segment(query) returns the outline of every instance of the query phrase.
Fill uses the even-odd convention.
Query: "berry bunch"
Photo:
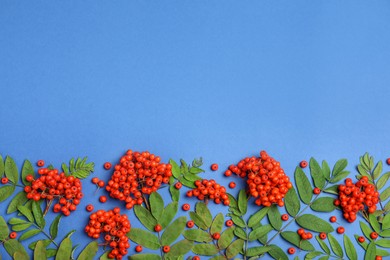
[[[41,168],[37,171],[40,176],[37,180],[31,175],[26,175],[26,180],[32,184],[24,187],[24,190],[27,194],[27,198],[38,202],[41,199],[45,199],[49,201],[48,205],[50,205],[53,200],[58,199],[58,203],[54,205],[53,210],[56,213],[61,212],[67,217],[71,212],[76,210],[77,206],[80,202],[80,199],[83,197],[81,181],[73,176],[66,176],[62,171],[61,173],[56,169]]]
[[[260,157],[248,157],[243,159],[236,165],[230,165],[228,170],[224,171],[226,176],[231,176],[233,172],[243,178],[247,178],[247,182],[250,195],[257,198],[255,202],[258,206],[262,205],[268,207],[273,204],[277,204],[281,207],[285,205],[283,199],[285,195],[292,186],[289,177],[285,174],[283,169],[280,167],[280,163],[268,155],[265,151],[260,151]]]
[[[210,180],[204,179],[202,180],[198,180],[194,183],[196,187],[195,189],[187,191],[186,195],[189,197],[196,196],[199,200],[212,199],[216,204],[220,204],[221,202],[225,205],[229,205],[230,201],[227,194],[226,193],[226,188],[215,182],[216,181],[212,179]]]
[[[115,169],[106,187],[106,189],[112,197],[126,202],[126,208],[131,209],[136,204],[143,204],[143,194],[149,195],[153,192],[157,191],[163,183],[168,183],[171,176],[172,176],[171,165],[162,163],[160,157],[148,152],[133,152],[132,150],[128,150],[125,155],[121,157],[119,164],[115,165],[114,169]]]
[[[379,194],[376,190],[374,185],[370,184],[368,181],[368,177],[363,176],[355,185],[349,177],[345,181],[345,185],[338,185],[339,197],[333,202],[337,206],[341,206],[343,211],[343,217],[349,222],[355,222],[357,213],[366,209],[367,206],[367,212],[372,213],[377,209],[376,205],[379,201]]]
[[[99,210],[96,212],[91,214],[89,218],[89,222],[85,228],[85,231],[91,238],[98,239],[102,233],[105,241],[104,245],[112,248],[108,255],[109,258],[114,259],[122,259],[124,255],[128,254],[128,249],[130,246],[128,239],[126,235],[130,230],[131,226],[126,214],[120,215],[120,209],[117,207],[112,210],[107,211],[103,210]]]
[[[305,232],[305,230],[301,228],[297,230],[298,235],[300,236],[302,240],[308,240],[312,238],[313,236],[311,232]]]

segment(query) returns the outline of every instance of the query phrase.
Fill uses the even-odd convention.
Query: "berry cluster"
[[[58,203],[54,205],[53,210],[56,213],[61,212],[67,217],[71,212],[76,210],[77,206],[80,202],[80,199],[83,197],[81,181],[73,176],[65,176],[64,172],[60,173],[57,169],[42,168],[37,171],[40,176],[37,180],[31,175],[27,175],[26,180],[32,184],[24,187],[24,190],[27,194],[27,198],[35,201],[39,201],[41,199],[45,199],[49,201],[53,201],[54,199],[58,199]],[[52,203],[48,203],[49,206]]]
[[[99,210],[96,212],[91,214],[89,218],[89,222],[85,228],[85,231],[91,238],[98,239],[102,233],[105,241],[104,245],[112,248],[108,255],[109,259],[122,259],[124,255],[128,254],[128,249],[130,246],[128,239],[126,235],[130,230],[131,226],[129,221],[127,215],[120,215],[120,209],[117,207],[112,210],[107,211],[103,210]]]
[[[196,187],[195,189],[187,191],[186,195],[189,197],[195,196],[196,197],[200,200],[210,199],[214,201],[216,204],[220,204],[221,202],[225,205],[229,205],[230,201],[227,194],[226,193],[226,188],[215,182],[216,181],[212,179],[210,180],[205,179],[201,180],[198,180],[194,183]]]
[[[131,209],[136,204],[143,204],[143,193],[148,195],[158,190],[163,183],[168,183],[171,176],[172,176],[171,165],[162,163],[160,157],[148,152],[133,152],[132,150],[128,150],[125,155],[121,157],[119,164],[115,165],[115,170],[110,179],[106,187],[106,189],[112,197],[126,202],[126,208]]]
[[[247,178],[247,182],[250,195],[257,198],[255,202],[258,206],[262,205],[268,207],[273,204],[277,204],[281,207],[285,205],[283,199],[285,195],[292,186],[289,177],[285,174],[283,169],[280,167],[280,163],[268,155],[265,151],[260,151],[260,157],[248,157],[243,159],[236,165],[230,165],[228,170],[224,171],[226,176],[231,176],[233,172],[243,178]]]
[[[376,205],[379,201],[379,194],[376,190],[374,185],[370,184],[368,181],[368,177],[363,176],[355,185],[349,177],[345,181],[345,185],[338,185],[339,196],[334,203],[337,206],[341,206],[343,211],[343,217],[349,222],[353,222],[356,220],[356,216],[358,212],[367,209],[369,213],[373,213],[377,209]]]
[[[311,232],[305,232],[305,230],[301,228],[297,230],[298,235],[300,236],[302,240],[308,240],[312,238],[313,236]]]

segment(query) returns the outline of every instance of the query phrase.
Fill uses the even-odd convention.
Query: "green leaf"
[[[367,238],[370,240],[371,240],[370,235],[370,234],[372,231],[372,230],[369,226],[364,223],[365,222],[360,221],[360,227],[363,233],[366,237]]]
[[[372,179],[370,173],[368,169],[366,169],[363,165],[359,165],[357,166],[358,172],[359,172],[361,176],[366,176],[370,178],[368,179]]]
[[[30,260],[30,258],[28,254],[27,253],[23,253],[23,252],[18,251],[14,253],[13,258],[13,259],[18,260]]]
[[[370,260],[375,259],[376,255],[376,246],[374,242],[373,242],[369,243],[369,244],[365,253],[365,258],[363,259],[367,260]]]
[[[346,168],[348,163],[346,159],[341,159],[337,161],[334,166],[332,171],[332,175],[335,176],[341,173]]]
[[[305,256],[305,260],[313,259],[318,256],[322,254],[322,252],[318,251],[313,251],[311,252],[306,254]]]
[[[245,189],[241,189],[238,195],[238,208],[242,215],[245,215],[247,211],[248,198],[247,197]]]
[[[180,198],[180,190],[177,189],[173,186],[175,185],[170,185],[169,190],[172,200],[172,201],[176,201],[178,202]]]
[[[212,216],[210,212],[205,203],[201,202],[197,202],[195,207],[195,211],[201,218],[207,226],[208,227],[210,227],[212,223]]]
[[[248,237],[250,242],[258,239],[269,233],[272,229],[273,230],[272,226],[268,224],[261,226],[255,229],[250,232]]]
[[[5,185],[7,186],[0,187],[0,202],[4,201],[5,200],[10,197],[13,193],[15,189],[15,186],[13,185]]]
[[[218,247],[221,249],[224,249],[228,247],[228,246],[232,241],[234,237],[234,232],[235,228],[233,227],[229,227],[231,228],[227,228],[221,235],[220,238],[217,243],[218,243]]]
[[[310,173],[313,179],[315,186],[321,189],[325,186],[326,179],[325,178],[321,168],[317,161],[313,158],[311,158],[309,164],[310,169]]]
[[[384,230],[380,232],[379,235],[379,236],[384,237],[390,237],[390,230]]]
[[[294,188],[292,187],[293,188],[289,189],[285,196],[284,200],[286,209],[289,214],[294,217],[297,215],[300,209],[300,202],[297,194]]]
[[[154,192],[150,195],[149,199],[151,210],[151,212],[154,217],[157,221],[157,223],[162,215],[164,208],[164,202],[161,196],[158,192]]]
[[[332,234],[328,234],[328,238],[332,251],[338,256],[343,257],[343,251],[341,246],[337,240]]]
[[[69,167],[64,163],[62,163],[61,166],[62,169],[65,174],[65,175],[69,175]]]
[[[285,254],[284,250],[283,250],[279,247],[275,245],[271,245],[272,249],[267,253],[274,259],[281,260],[288,260],[288,256]]]
[[[376,186],[377,184],[377,189],[380,190],[385,186],[390,177],[390,172],[387,172],[381,176],[378,180]]]
[[[33,223],[26,222],[28,223],[21,224],[17,224],[12,226],[12,230],[15,231],[23,231],[29,228],[32,224]]]
[[[226,193],[228,197],[230,202],[229,207],[230,208],[237,208],[238,210],[238,204],[236,199],[235,198],[235,197],[228,193]]]
[[[32,184],[30,182],[26,181],[26,177],[27,175],[31,175],[34,176],[34,169],[30,161],[29,160],[25,160],[22,169],[22,181],[25,186]]]
[[[186,254],[193,248],[194,243],[195,242],[184,239],[176,243],[170,248],[170,251],[167,255],[166,253],[166,257],[178,256],[182,256]]]
[[[248,227],[253,227],[258,224],[259,224],[262,219],[266,216],[270,208],[271,207],[264,207],[262,208],[252,215],[251,216],[248,221]],[[285,202],[286,202],[286,198],[288,193],[287,193],[285,198]]]
[[[173,243],[181,234],[184,230],[186,225],[186,217],[184,216],[178,218],[174,221],[166,228],[161,237],[161,244],[164,245],[169,245]]]
[[[95,166],[93,162],[86,163],[87,159],[87,157],[82,158],[84,159],[78,158],[75,164],[74,162],[74,158],[71,159],[69,168],[70,170],[70,175],[80,179],[84,179],[88,177],[94,170],[94,166]]]
[[[327,188],[328,189],[323,190],[323,192],[332,194],[337,195],[338,195],[338,185],[334,185]]]
[[[22,244],[17,240],[15,239],[9,239],[4,243],[4,247],[10,256],[14,256],[15,253],[18,252],[22,254],[25,258],[26,256],[28,257],[23,259],[29,259],[28,255]]]
[[[9,235],[9,230],[8,226],[6,222],[2,216],[0,216],[0,239],[1,241],[6,239]]]
[[[168,204],[164,209],[161,218],[160,216],[159,224],[162,226],[163,230],[166,226],[170,225],[169,224],[174,218],[178,210],[178,202],[174,201],[174,202]]]
[[[45,259],[47,259],[46,252],[46,247],[42,241],[38,241],[35,247],[34,252],[34,259],[40,260]]]
[[[389,229],[390,227],[390,214],[386,214],[384,218],[382,220],[382,229]]]
[[[372,214],[370,214],[369,217],[370,223],[372,227],[374,230],[375,231],[378,233],[380,233],[381,230],[380,225],[378,221],[376,216]]]
[[[185,186],[192,189],[196,188],[196,187],[193,181],[190,181],[186,179],[183,177],[179,177],[179,179],[178,180]]]
[[[23,191],[20,192],[14,196],[9,205],[7,209],[7,214],[13,213],[13,212],[17,211],[17,206],[19,205],[23,205],[27,200],[26,193]]]
[[[228,214],[228,216],[230,216],[233,222],[236,226],[244,228],[245,227],[246,227],[245,221],[244,221],[242,217],[237,216],[233,214]]]
[[[132,241],[145,247],[150,249],[155,250],[159,249],[161,246],[158,237],[148,231],[138,228],[131,228],[130,232],[127,235]]]
[[[349,171],[343,171],[341,172],[337,175],[333,176],[331,180],[330,179],[330,183],[336,183],[340,181],[341,180],[345,179],[350,173]]]
[[[183,235],[187,240],[199,242],[205,242],[207,243],[212,241],[212,238],[209,233],[200,229],[192,229],[188,230],[183,231]]]
[[[19,176],[18,169],[15,162],[10,156],[6,156],[5,163],[5,174],[6,176],[12,183],[17,184],[19,179]],[[12,253],[11,256],[13,255]]]
[[[390,196],[390,186],[388,187],[382,192],[381,192],[380,196],[380,200],[382,201],[386,201]]]
[[[375,241],[376,245],[387,248],[390,248],[390,240],[388,239],[380,239],[376,241],[376,243]]]
[[[226,255],[228,258],[232,258],[238,254],[243,248],[244,244],[244,240],[240,239],[238,239],[234,241],[227,247],[226,251]]]
[[[276,204],[273,204],[270,208],[270,209],[267,214],[268,215],[268,219],[273,228],[279,231],[282,226],[281,213],[280,215],[279,209],[278,209]]]
[[[34,222],[34,219],[32,211],[30,210],[25,206],[17,206],[18,211],[26,217],[30,222]]]
[[[49,246],[51,243],[52,242],[48,239],[45,239],[41,240],[35,241],[29,244],[28,247],[29,249],[34,250],[34,248],[35,248],[38,241],[42,241],[44,243],[45,247]]]
[[[247,257],[258,256],[266,253],[272,249],[272,247],[268,246],[255,246],[257,247],[252,247],[247,249],[246,255]]]
[[[193,183],[198,180],[202,180],[202,178],[195,174],[193,174],[189,172],[184,174],[183,173],[183,177],[187,180]]]
[[[41,231],[38,229],[31,229],[25,232],[19,237],[19,241],[22,241],[27,239],[40,233]]]
[[[150,212],[146,209],[140,205],[135,205],[134,208],[134,212],[139,221],[149,230],[153,232],[154,230],[154,228],[157,223],[157,222]]]
[[[311,251],[315,250],[314,246],[307,240],[302,240],[299,235],[295,232],[291,231],[280,232],[281,237],[292,244],[301,249],[305,251]]]
[[[298,193],[301,199],[305,204],[309,204],[311,200],[313,195],[312,191],[313,189],[306,175],[300,167],[296,167],[295,173],[294,175]]]
[[[382,161],[379,161],[376,166],[373,172],[373,174],[374,180],[378,178],[382,172],[383,168],[383,166]]]
[[[321,197],[317,199],[316,199],[311,206],[311,209],[315,211],[324,212],[331,212],[336,209],[336,206],[334,204],[334,198],[330,197]]]
[[[4,165],[4,161],[2,156],[0,154],[0,177],[1,179],[4,175],[4,169],[5,169]]]
[[[179,166],[174,160],[170,159],[169,162],[170,163],[172,167],[171,172],[172,170],[172,175],[177,179],[181,175],[180,171],[180,167]]]
[[[58,249],[55,260],[69,260],[71,257],[72,247],[72,243],[70,239],[71,238],[65,238],[61,243]]]
[[[217,254],[219,251],[217,247],[215,245],[211,244],[195,244],[192,249],[192,252],[199,255],[210,256]]]
[[[220,233],[222,230],[224,222],[224,215],[222,213],[218,213],[220,214],[217,214],[213,221],[211,226],[210,229],[211,234],[213,234],[217,232]]]
[[[328,164],[324,159],[322,162],[322,171],[324,176],[326,180],[329,180],[330,178],[330,172],[331,174],[330,169]]]
[[[53,221],[51,225],[50,226],[50,234],[53,240],[54,239],[56,238],[58,233],[58,229],[61,218],[62,215],[58,215]]]
[[[35,220],[35,221],[39,227],[43,229],[45,226],[45,221],[43,215],[42,210],[39,203],[35,201],[32,204],[32,210]]]
[[[247,240],[247,235],[243,228],[236,227],[234,231],[234,235],[239,238],[246,240]]]
[[[206,224],[205,224],[203,220],[198,214],[194,212],[191,212],[189,213],[191,218],[198,227],[204,230],[207,230],[208,228]]]
[[[311,230],[317,232],[322,232],[329,233],[334,231],[334,229],[328,222],[323,220],[320,218],[310,214],[306,214],[299,216],[296,220],[297,224],[306,229]]]
[[[346,254],[347,255],[349,259],[353,260],[357,260],[357,253],[354,245],[348,236],[344,235],[344,246]]]
[[[326,243],[320,238],[318,237],[320,236],[316,236],[316,239],[320,246],[323,250],[325,253],[329,255],[330,254],[330,250]]]
[[[135,254],[128,257],[129,260],[161,260],[161,257],[160,256],[155,254],[146,253],[144,254]]]
[[[206,172],[202,169],[197,167],[190,167],[189,172],[193,174],[198,174],[204,172]]]

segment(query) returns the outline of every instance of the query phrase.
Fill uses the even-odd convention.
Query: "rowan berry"
[[[181,182],[177,182],[176,184],[175,182],[175,188],[177,189],[181,189],[182,187],[182,183]]]
[[[375,258],[375,260],[382,260],[382,256],[378,256],[378,254]]]
[[[195,224],[193,220],[189,220],[186,224],[187,227],[189,228],[193,228]]]
[[[224,173],[225,176],[228,177],[232,175],[232,171],[230,170],[226,170]]]
[[[320,194],[321,190],[317,187],[316,186],[313,190],[313,193],[316,194]]]
[[[361,236],[358,237],[358,242],[362,243],[365,242],[365,237]]]
[[[94,210],[94,206],[91,204],[89,204],[86,206],[86,210],[89,212],[93,211]]]
[[[295,254],[296,251],[295,248],[291,247],[289,248],[288,248],[287,252],[289,252],[287,253],[291,255]]]
[[[236,183],[234,182],[230,182],[229,185],[229,187],[233,189],[234,188],[236,187]]]
[[[229,205],[230,203],[229,197],[226,193],[226,188],[215,182],[216,181],[212,179],[210,180],[204,179],[202,180],[198,180],[194,182],[196,188],[187,192],[187,196],[190,197],[195,196],[200,200],[213,199],[214,203],[218,204],[222,203],[225,205]]]
[[[341,226],[336,229],[338,230],[336,230],[338,234],[343,234],[345,232],[345,228]]]
[[[220,233],[218,232],[214,233],[213,232],[212,236],[214,240],[219,240],[220,238]]]
[[[322,231],[319,235],[320,239],[325,240],[327,238],[327,234],[323,232]]]
[[[135,250],[137,253],[142,252],[143,249],[141,245],[137,245],[135,248]]]
[[[211,165],[211,170],[213,171],[217,171],[219,167],[218,168],[218,164],[215,163]]]
[[[167,246],[163,246],[163,251],[164,253],[168,253],[170,250],[170,246],[166,245]]]
[[[96,177],[95,177],[91,179],[91,181],[93,184],[97,184],[99,181],[100,180]]]
[[[390,158],[386,158],[388,159],[386,161],[389,166],[390,164]]]
[[[37,163],[38,168],[39,167],[43,167],[45,164],[44,160],[38,160]]]
[[[200,260],[200,257],[199,256],[196,256],[192,257],[192,260]]]
[[[99,197],[99,200],[101,203],[105,203],[107,201],[107,197],[103,195]]]
[[[154,228],[155,232],[160,232],[162,229],[161,225],[157,224],[157,226],[156,224]]]
[[[183,204],[182,206],[182,210],[186,211],[190,210],[190,205],[186,203],[187,204]]]
[[[337,220],[336,216],[331,216],[329,220],[330,222],[335,223]]]
[[[3,184],[7,184],[9,181],[10,180],[6,177],[3,177],[1,180],[2,185]]]
[[[287,221],[289,219],[289,215],[287,214],[283,214],[281,217],[281,218],[283,221]]]
[[[308,232],[305,234],[307,235],[307,239],[312,239],[313,236],[312,233]]]
[[[231,220],[227,220],[225,223],[225,224],[227,227],[231,227],[233,225],[233,221]]]
[[[105,182],[103,180],[99,180],[97,184],[99,188],[100,187],[101,188],[105,186]]]
[[[104,169],[108,170],[111,169],[112,165],[110,162],[106,162],[105,164],[104,162]]]
[[[15,232],[11,232],[9,235],[9,236],[11,239],[15,239],[17,237],[17,233]]]
[[[300,162],[300,167],[302,168],[306,168],[308,166],[308,162],[304,160]]]
[[[34,180],[34,177],[33,176],[29,174],[29,175],[26,176],[25,179],[27,182],[30,182]]]
[[[378,238],[378,233],[376,232],[371,232],[370,234],[370,238],[375,240],[376,239]]]

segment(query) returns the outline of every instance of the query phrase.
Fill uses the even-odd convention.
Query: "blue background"
[[[72,157],[87,156],[96,164],[95,176],[108,180],[110,175],[101,167],[106,160],[115,163],[128,148],[140,151],[147,150],[161,156],[165,162],[170,158],[191,160],[202,155],[207,170],[211,163],[218,162],[221,170],[215,173],[208,171],[202,177],[217,179],[227,185],[228,180],[221,176],[227,166],[246,156],[257,155],[260,150],[266,150],[280,162],[290,176],[301,159],[327,159],[332,165],[338,158],[348,158],[350,170],[354,172],[359,156],[369,150],[378,160],[389,157],[390,35],[390,2],[384,1],[176,1],[0,1],[0,154],[13,156],[19,165],[27,158],[34,162],[40,159],[58,166]],[[83,246],[91,240],[81,231],[87,222],[86,204],[93,202],[96,208],[110,208],[121,204],[113,200],[101,206],[97,196],[106,193],[101,190],[92,199],[95,189],[88,179],[83,182],[86,197],[77,212],[62,220],[63,231],[78,229],[73,241]],[[358,222],[347,228],[350,235],[358,233]],[[7,202],[2,202],[0,213],[4,215]],[[133,226],[140,226],[130,211]],[[221,210],[222,206],[213,207],[214,212]]]

